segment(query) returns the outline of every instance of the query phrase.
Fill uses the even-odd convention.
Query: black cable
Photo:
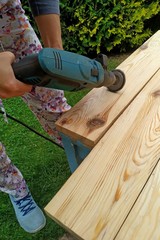
[[[57,146],[63,149],[64,149],[64,148],[49,138],[43,135],[32,128],[26,124],[19,120],[13,117],[7,113],[5,113],[8,119],[9,117],[12,121],[13,120],[18,123],[25,127],[39,136],[50,142],[51,142]],[[4,113],[1,109],[0,112],[1,114],[5,114]]]

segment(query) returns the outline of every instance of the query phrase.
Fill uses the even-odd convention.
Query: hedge
[[[141,0],[137,1],[131,0],[78,0],[80,1],[72,0],[61,0],[60,4],[61,10],[61,20],[62,32],[64,48],[67,50],[83,54],[97,53],[102,52],[119,51],[123,51],[140,46],[144,41],[152,35],[154,31],[149,24],[149,20],[160,14],[160,7],[159,0],[154,1],[146,0]],[[30,15],[28,7],[26,12]],[[26,1],[24,1],[24,5],[26,6]]]

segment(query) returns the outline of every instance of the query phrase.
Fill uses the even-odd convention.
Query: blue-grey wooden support
[[[70,138],[71,137],[64,135],[66,134],[60,133],[60,135],[61,135],[64,148],[67,158],[71,172],[73,173],[80,164],[89,153],[91,150],[92,149],[88,147],[83,144],[79,141],[75,141]]]

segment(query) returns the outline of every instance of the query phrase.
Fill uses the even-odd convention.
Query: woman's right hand
[[[12,68],[12,63],[14,62],[15,58],[14,54],[10,52],[1,52],[0,55],[0,98],[9,98],[18,96],[22,96],[24,93],[29,92],[31,91],[32,87],[32,85],[28,85],[23,83],[16,79]]]

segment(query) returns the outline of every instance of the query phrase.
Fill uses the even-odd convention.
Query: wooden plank
[[[133,208],[116,238],[116,240],[159,240],[160,238],[160,225],[159,227],[160,219],[160,163],[158,160],[158,164],[154,170],[150,178],[136,203]]]
[[[68,112],[63,115],[56,123],[57,129],[65,134],[75,140],[79,140],[89,147],[93,147],[99,140],[118,117],[153,75],[160,67],[160,31],[159,31],[154,35],[128,58],[124,62],[117,67],[122,70],[123,70],[126,76],[127,81],[125,86],[122,90],[117,93],[112,93],[108,91],[103,87],[99,89],[94,89],[88,94]]]
[[[111,240],[115,238],[116,234],[122,226],[125,219],[137,198],[147,179],[155,165],[159,157],[160,141],[160,70],[157,73],[117,120],[93,149],[91,152],[46,207],[45,210],[48,215],[79,239],[90,240]]]

